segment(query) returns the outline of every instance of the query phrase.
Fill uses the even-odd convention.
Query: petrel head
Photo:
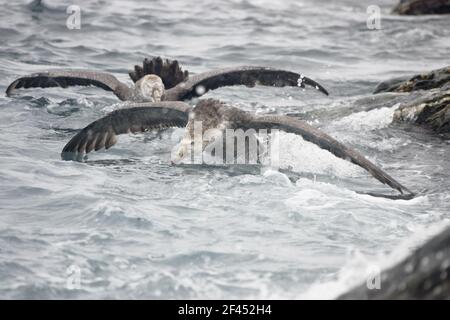
[[[184,136],[174,153],[172,155],[172,164],[185,163],[190,163],[191,158],[199,155],[197,151],[201,152],[205,151],[205,148],[212,143],[221,143],[223,140],[223,134],[226,128],[230,127],[230,123],[228,120],[229,115],[226,106],[217,100],[208,99],[200,101],[189,115],[189,120],[186,126]],[[200,148],[195,150],[194,148]]]
[[[144,101],[159,102],[163,97],[165,92],[165,88],[162,80],[159,76],[152,74],[148,74],[150,75],[146,75],[136,82],[135,87],[135,95]]]
[[[209,156],[209,154],[203,154],[207,146],[213,143],[222,143],[223,139],[224,128],[209,128],[208,127],[206,131],[198,121],[193,125],[200,126],[200,130],[194,130],[198,132],[193,134],[191,129],[192,121],[187,125],[185,134],[183,138],[178,145],[173,151],[171,161],[172,164],[190,164],[192,159],[192,155],[194,155],[194,163],[196,163],[195,155],[201,156],[201,160],[205,156]],[[199,150],[195,150],[195,148],[199,148]]]

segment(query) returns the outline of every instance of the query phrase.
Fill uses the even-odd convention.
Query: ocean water
[[[131,84],[126,72],[145,57],[160,56],[179,60],[185,69],[196,73],[220,67],[249,64],[276,67],[300,72],[323,84],[331,92],[329,96],[298,88],[230,87],[209,92],[205,97],[214,97],[251,112],[288,114],[300,117],[361,152],[418,195],[415,199],[395,201],[356,193],[388,190],[364,171],[336,158],[294,135],[282,134],[281,162],[287,174],[264,168],[226,168],[170,166],[170,152],[183,133],[182,129],[169,129],[160,135],[152,133],[119,137],[119,143],[110,150],[92,154],[85,163],[60,160],[60,152],[67,141],[82,127],[122,105],[112,94],[95,88],[43,89],[24,90],[14,97],[0,96],[0,298],[51,299],[62,298],[205,299],[240,298],[271,299],[332,298],[364,280],[368,269],[383,268],[399,260],[450,221],[450,143],[412,124],[392,124],[392,115],[399,102],[409,99],[407,94],[370,94],[379,81],[449,65],[450,21],[446,16],[399,17],[388,14],[397,1],[380,0],[381,30],[369,30],[366,25],[368,0],[315,1],[270,1],[266,0],[198,1],[45,1],[41,5],[26,1],[2,2],[0,14],[0,92],[18,76],[53,67],[79,67],[111,72]],[[73,3],[81,7],[81,30],[68,30],[66,8]]]

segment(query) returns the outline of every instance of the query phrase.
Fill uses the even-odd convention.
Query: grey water
[[[21,75],[57,67],[83,68],[107,71],[130,84],[127,72],[146,57],[161,56],[177,60],[193,74],[215,68],[242,65],[270,66],[300,72],[323,84],[331,93],[327,97],[312,89],[259,87],[225,87],[205,94],[252,112],[296,115],[361,152],[418,195],[415,199],[398,201],[363,195],[357,192],[390,191],[364,171],[290,134],[282,135],[281,164],[290,174],[264,168],[223,168],[170,166],[170,152],[183,133],[183,129],[170,129],[159,135],[154,133],[120,136],[116,147],[90,155],[85,163],[60,160],[63,145],[82,127],[124,104],[111,94],[96,88],[81,87],[23,90],[15,97],[0,96],[0,299],[113,298],[226,299],[237,298],[274,299],[331,298],[364,280],[368,266],[387,266],[419,245],[434,230],[448,224],[450,217],[450,171],[449,142],[413,124],[392,124],[392,115],[398,103],[409,98],[404,94],[371,95],[377,83],[392,77],[408,75],[450,65],[450,18],[443,16],[399,17],[389,13],[398,0],[284,1],[255,0],[205,1],[50,1],[0,1],[0,91],[4,93],[8,84]],[[68,29],[66,8],[74,3],[81,7],[81,29]],[[367,6],[374,4],[381,8],[381,29],[367,29]]]

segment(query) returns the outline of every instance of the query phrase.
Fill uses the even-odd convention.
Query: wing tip
[[[329,96],[329,93],[328,92],[324,87],[320,86],[319,88],[315,88],[318,90],[323,93],[327,96]]]
[[[407,198],[411,199],[415,197],[416,193],[413,192],[394,179],[390,176],[385,173],[385,181],[381,181],[384,183],[388,185],[392,188],[396,190],[400,193],[399,199],[407,199]]]
[[[61,160],[65,161],[69,161],[84,162],[86,153],[82,152],[66,151],[63,150],[61,153]]]
[[[380,198],[384,198],[392,200],[410,200],[416,197],[416,194],[413,193],[396,195],[387,194],[375,193],[369,192],[367,193],[361,193],[359,194],[368,195],[374,197]]]
[[[6,90],[6,95],[7,97],[11,97],[12,95],[12,90],[13,92],[16,88],[18,83],[20,82],[21,78],[15,80],[11,83],[10,83]]]
[[[317,90],[321,92],[327,96],[329,96],[329,93],[322,85],[315,81],[310,78],[306,77],[303,77],[302,80],[307,84],[313,87]]]
[[[416,197],[416,193],[413,192],[407,188],[403,186],[401,188],[403,189],[399,190],[402,195],[406,196],[410,196],[411,198],[411,199],[415,197]]]
[[[64,147],[61,153],[61,159],[67,161],[71,161],[69,160],[75,161],[82,162],[85,154],[87,139],[86,133],[82,129],[81,131],[71,138],[71,139]],[[82,148],[80,148],[80,144],[83,144]]]

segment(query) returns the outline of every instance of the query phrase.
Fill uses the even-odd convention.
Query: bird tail
[[[184,81],[188,78],[189,73],[187,70],[183,71],[179,64],[177,60],[162,59],[160,56],[149,59],[147,58],[144,59],[142,67],[135,64],[134,71],[129,71],[129,75],[133,82],[136,82],[144,76],[148,74],[154,74],[159,76],[162,80],[166,89],[169,89]]]

